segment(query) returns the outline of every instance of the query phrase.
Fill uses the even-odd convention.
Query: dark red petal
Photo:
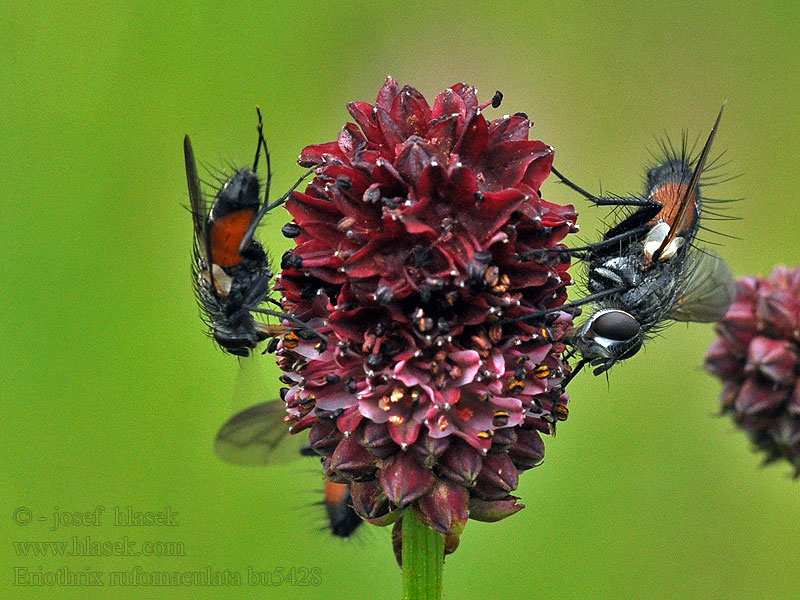
[[[743,384],[735,401],[735,409],[739,414],[750,415],[774,408],[780,405],[789,395],[789,391],[785,388],[761,384],[752,378],[748,378]]]
[[[481,171],[485,181],[481,188],[486,191],[492,191],[515,187],[523,183],[538,191],[541,184],[548,175],[552,166],[553,152],[552,148],[537,140],[525,141],[502,142],[492,147],[490,152],[486,153],[486,161]]]
[[[371,421],[367,421],[362,432],[361,442],[370,453],[377,458],[384,459],[389,457],[397,451],[397,447],[389,434],[386,424],[381,424]]]
[[[459,95],[462,99],[466,108],[470,120],[477,111],[479,104],[475,87],[473,86],[462,83],[457,83],[450,87],[455,93]]]
[[[322,200],[306,194],[295,191],[285,204],[286,208],[294,218],[297,224],[302,228],[305,222],[310,221],[325,221],[338,220],[340,213],[334,204],[328,200]]]
[[[378,144],[384,144],[385,142],[380,128],[375,119],[374,110],[374,106],[366,102],[351,102],[346,105],[348,110],[369,141]]]
[[[523,177],[521,184],[526,185],[538,192],[542,184],[547,178],[550,175],[554,158],[554,152],[552,147],[549,147],[550,152],[541,158],[530,163]]]
[[[404,511],[394,511],[401,514],[401,518],[397,519],[394,523],[391,535],[392,547],[398,567],[402,568],[403,564],[402,563],[402,514]]]
[[[458,484],[469,487],[473,485],[482,467],[483,461],[482,456],[470,446],[464,442],[459,441],[450,445],[450,447],[444,454],[439,461],[438,468],[441,474]]]
[[[518,484],[518,471],[507,454],[491,454],[484,457],[482,469],[476,481],[475,491],[480,497],[491,500],[499,500],[505,498],[511,491],[515,490]]]
[[[294,253],[302,258],[303,268],[307,270],[310,274],[314,274],[319,277],[326,279],[326,275],[320,274],[312,273],[311,268],[328,267],[334,269],[338,269],[341,264],[341,259],[335,255],[327,244],[312,239],[298,246]]]
[[[397,444],[404,448],[412,444],[416,441],[421,428],[422,423],[413,419],[409,418],[400,423],[394,423],[390,422],[387,427],[393,441]]]
[[[380,471],[379,480],[382,488],[391,502],[398,507],[403,507],[426,494],[433,488],[435,478],[432,472],[424,467],[410,454],[406,452],[401,452],[387,462]]]
[[[512,115],[495,120],[490,123],[488,128],[489,138],[488,143],[493,146],[504,141],[512,141],[527,140],[531,124],[528,119],[517,115]]]
[[[321,164],[325,162],[338,161],[343,161],[347,160],[347,156],[340,149],[338,142],[330,142],[328,143],[308,146],[304,148],[298,160],[299,165],[305,167],[310,167]]]
[[[770,279],[775,282],[775,284],[791,293],[797,298],[800,293],[800,269],[783,266],[776,266],[770,275]]]
[[[470,199],[471,203],[480,207],[480,210],[462,210],[460,222],[477,238],[483,240],[489,239],[502,227],[506,224],[510,215],[526,201],[526,194],[514,189],[505,189],[498,192],[488,192],[483,194],[480,200]]]
[[[440,456],[449,448],[451,443],[449,438],[433,438],[424,431],[418,438],[412,449],[418,454],[422,462],[426,467],[431,468],[439,463]]]
[[[539,433],[534,430],[520,429],[517,434],[517,440],[510,450],[508,454],[514,464],[520,470],[533,468],[539,466],[544,459],[545,449],[544,443]]]
[[[719,400],[723,410],[733,410],[735,401],[739,394],[741,387],[741,382],[735,381],[726,381],[720,394]]]
[[[436,146],[422,141],[418,138],[410,138],[403,147],[395,163],[398,171],[406,182],[413,186],[418,186],[425,170],[431,166],[441,166],[446,165],[447,159]]]
[[[456,166],[450,171],[447,194],[453,198],[474,199],[479,189],[479,184],[475,173],[470,169]]]
[[[344,410],[344,411],[337,419],[337,428],[343,433],[347,435],[353,434],[357,429],[363,418],[359,411],[357,406],[353,406]]]
[[[722,337],[718,337],[710,346],[705,358],[705,367],[711,372],[719,377],[727,379],[743,377],[744,373],[744,362],[743,357],[737,356],[734,348],[726,338]]]
[[[343,155],[352,160],[357,149],[367,142],[365,137],[356,124],[352,123],[347,123],[340,133],[337,139],[337,143]]]
[[[399,86],[396,80],[392,76],[388,76],[380,89],[376,101],[376,105],[386,111],[390,111],[394,101],[399,92]]]
[[[775,340],[763,337],[755,337],[749,347],[748,358],[745,367],[745,373],[750,374],[759,373],[762,377],[779,385],[790,385],[797,379],[797,355],[792,342],[784,340]]]
[[[404,86],[394,100],[391,109],[391,116],[400,128],[406,138],[412,135],[424,135],[427,129],[428,122],[431,117],[431,110],[425,98],[414,88],[410,86]]]
[[[492,445],[490,450],[490,454],[506,453],[515,444],[517,437],[516,428],[510,426],[495,430],[495,433],[492,437]]]
[[[477,165],[486,148],[488,143],[489,133],[487,122],[483,116],[478,113],[469,123],[456,149],[462,162],[468,165]]]
[[[326,456],[330,456],[343,437],[336,427],[334,419],[317,419],[314,423],[310,431],[308,440],[309,446],[322,455]]]
[[[797,314],[795,306],[796,300],[786,290],[766,289],[756,306],[756,317],[763,326],[763,330],[769,335],[773,337],[788,339],[793,337],[798,328]]]
[[[437,119],[443,116],[447,116],[456,115],[461,122],[466,118],[467,112],[467,106],[461,96],[451,87],[436,96],[431,114],[432,119]]]
[[[375,117],[390,151],[394,150],[396,146],[403,142],[406,138],[402,130],[394,120],[389,112],[383,108],[377,107]]]
[[[449,155],[457,142],[459,118],[457,115],[447,115],[434,120],[429,125],[427,137],[430,143],[434,145],[444,154]]]
[[[304,230],[310,237],[323,245],[327,249],[330,255],[332,249],[338,249],[342,243],[349,243],[343,232],[337,228],[335,224],[328,221],[306,221],[303,226]]]
[[[522,504],[516,504],[519,498],[510,496],[505,499],[497,500],[485,500],[472,496],[469,501],[470,518],[478,521],[487,522],[496,522],[508,517],[522,510],[525,506]]]
[[[436,531],[447,534],[460,534],[463,530],[469,517],[468,504],[468,495],[466,489],[462,486],[448,483],[442,480],[437,480],[432,490],[417,501],[416,506],[419,510],[417,512],[423,522]]]
[[[350,485],[350,493],[355,511],[363,518],[370,521],[384,517],[389,513],[391,506],[386,496],[380,486],[376,479],[368,482],[355,482]]]
[[[359,480],[373,475],[376,465],[374,457],[361,445],[355,440],[346,436],[337,446],[331,457],[330,468],[350,480]]]
[[[388,236],[374,236],[366,246],[350,257],[345,264],[345,269],[348,276],[352,278],[364,278],[384,274],[394,274],[403,267],[406,258],[404,253],[399,251],[396,240]]]

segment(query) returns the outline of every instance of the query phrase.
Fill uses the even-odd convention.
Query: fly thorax
[[[591,269],[588,275],[588,286],[591,292],[595,293],[610,289],[622,287],[634,287],[641,281],[642,271],[638,260],[631,256],[625,255],[611,258],[605,261],[600,265]]]

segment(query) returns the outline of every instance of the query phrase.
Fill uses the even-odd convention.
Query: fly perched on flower
[[[268,338],[280,335],[287,330],[281,325],[271,325],[255,320],[252,312],[267,300],[273,274],[269,266],[268,255],[257,240],[251,239],[240,249],[262,206],[260,194],[261,186],[256,173],[262,148],[265,152],[268,171],[263,206],[267,206],[271,175],[270,160],[262,130],[261,114],[258,110],[259,117],[257,149],[252,169],[237,169],[232,177],[223,182],[209,208],[203,198],[191,143],[187,135],[184,139],[185,165],[194,226],[194,236],[192,269],[196,295],[213,338],[225,351],[238,356],[247,356],[258,343]]]
[[[648,170],[644,196],[596,196],[571,182],[553,167],[553,173],[564,183],[598,206],[626,207],[632,210],[605,233],[602,241],[577,248],[558,248],[533,252],[541,258],[550,257],[557,260],[566,255],[582,258],[588,265],[587,296],[569,304],[574,307],[592,303],[593,311],[583,324],[568,333],[564,340],[582,355],[572,372],[571,378],[587,363],[593,364],[595,375],[605,372],[617,362],[635,355],[649,336],[663,328],[670,321],[714,322],[722,318],[733,300],[735,291],[733,278],[724,260],[712,252],[694,245],[704,214],[716,214],[708,210],[707,204],[714,201],[701,197],[701,179],[722,114],[722,109],[698,158],[692,161],[684,145],[679,155],[670,146],[664,161]]]
[[[268,202],[272,174],[269,153],[263,131],[261,112],[257,107],[258,121],[258,142],[252,169],[236,169],[233,176],[221,181],[212,203],[208,206],[202,194],[193,151],[188,135],[184,139],[184,157],[194,229],[192,272],[196,295],[206,322],[215,341],[228,353],[244,357],[262,341],[282,335],[288,330],[285,326],[268,324],[255,320],[252,313],[260,313],[291,320],[289,316],[282,312],[261,308],[262,303],[271,302],[279,307],[278,303],[268,297],[273,273],[270,268],[268,254],[253,235],[257,226],[268,211],[283,203],[288,195],[308,174],[304,175],[286,194],[273,203]],[[267,172],[263,201],[257,171],[262,149],[266,160]]]

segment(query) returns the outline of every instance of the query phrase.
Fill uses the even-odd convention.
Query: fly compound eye
[[[601,314],[594,319],[591,325],[591,329],[595,335],[607,338],[616,341],[624,341],[632,339],[640,333],[640,325],[631,315],[623,311],[617,310],[611,310]]]
[[[643,340],[641,333],[641,326],[635,318],[625,311],[611,309],[598,314],[591,321],[585,335],[592,337],[595,342],[606,348],[607,355],[613,356],[615,360],[621,360],[629,358],[636,354],[642,346]]]

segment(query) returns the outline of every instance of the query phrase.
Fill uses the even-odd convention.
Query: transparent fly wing
[[[194,244],[195,262],[204,264],[202,268],[207,269],[210,263],[206,230],[207,208],[203,200],[200,188],[200,182],[191,143],[187,134],[184,139],[185,167],[194,227]]]
[[[253,466],[264,466],[270,464],[279,464],[292,461],[301,456],[302,436],[290,436],[287,425],[282,421],[285,414],[285,403],[279,399],[253,406],[235,415],[222,426],[214,442],[214,451],[221,460],[233,464]]]
[[[692,249],[689,258],[688,275],[681,294],[678,299],[674,310],[669,316],[673,319],[679,321],[706,322],[714,322],[720,320],[726,313],[735,298],[735,284],[733,276],[729,268],[723,259],[710,251]]]
[[[268,379],[259,357],[252,356],[239,362],[241,368],[234,392],[234,415],[222,425],[214,442],[214,450],[218,458],[225,462],[241,465],[260,466],[290,462],[300,457],[304,436],[289,434],[289,427],[282,421],[286,415],[284,401],[277,399],[256,403],[263,398],[262,388]]]

